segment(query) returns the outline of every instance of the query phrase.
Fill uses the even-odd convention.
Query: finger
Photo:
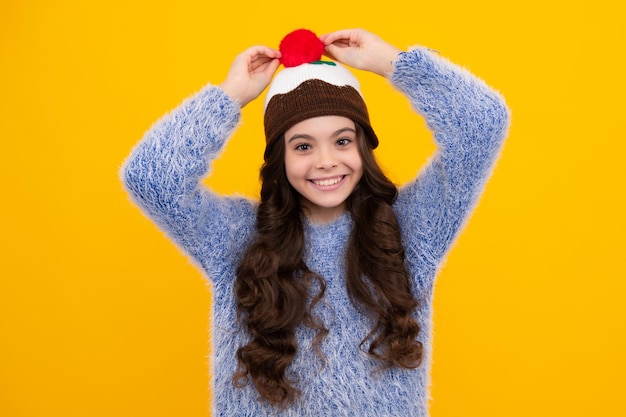
[[[259,55],[263,55],[273,59],[274,58],[280,58],[282,55],[280,51],[272,48],[266,47],[265,46],[258,50]]]
[[[275,59],[270,62],[269,63],[266,70],[266,73],[270,74],[270,75],[275,73],[278,68],[280,64],[280,63],[279,59]]]
[[[340,60],[348,54],[352,52],[351,46],[346,43],[340,42],[342,43],[335,43],[326,46],[324,52],[325,55],[336,60]]]
[[[275,68],[277,69],[280,64],[280,60],[277,58],[272,58],[265,56],[261,57],[256,57],[250,64],[250,70],[253,72],[258,70],[265,71],[267,67],[271,68]]]
[[[281,56],[281,52],[270,48],[263,48],[255,50],[255,54],[250,57],[249,66],[249,70],[252,72],[262,68],[272,62],[276,61],[276,67],[280,64],[279,59]]]
[[[319,37],[322,42],[326,45],[332,44],[338,41],[343,41],[348,42],[353,31],[353,29],[344,29],[346,30],[341,30],[326,34]]]
[[[249,63],[259,58],[268,58],[272,59],[281,57],[280,51],[264,46],[254,46],[247,49],[243,54],[248,57]]]
[[[337,51],[339,48],[335,45],[333,44],[325,46],[324,55],[334,60],[338,60],[338,56]]]

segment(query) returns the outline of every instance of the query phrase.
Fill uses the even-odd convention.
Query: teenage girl
[[[222,85],[208,85],[150,128],[122,167],[123,182],[135,202],[199,265],[211,282],[213,298],[212,343],[213,410],[214,416],[428,416],[433,282],[441,262],[474,207],[489,176],[509,127],[508,109],[500,95],[477,78],[426,48],[416,47],[404,52],[365,30],[343,30],[318,37],[308,30],[298,30],[284,38],[279,49],[254,45],[236,57]],[[398,189],[381,171],[372,151],[379,145],[356,79],[344,66],[380,74],[407,97],[432,131],[438,149],[416,179]],[[201,183],[237,126],[242,108],[268,88],[264,107],[265,148],[260,201],[215,194]],[[320,61],[322,54],[334,61]]]

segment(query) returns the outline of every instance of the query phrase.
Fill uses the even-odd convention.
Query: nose
[[[319,169],[328,169],[336,167],[338,163],[336,152],[332,147],[324,147],[326,146],[318,148],[318,157],[316,163],[316,167]]]
[[[318,149],[316,165],[317,169],[328,169],[336,167],[338,165],[337,158],[337,152],[330,146],[320,146]]]

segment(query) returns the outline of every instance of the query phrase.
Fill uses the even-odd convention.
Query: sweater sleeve
[[[402,187],[394,207],[403,231],[403,239],[407,253],[408,260],[436,270],[477,202],[498,156],[509,127],[509,112],[502,97],[481,80],[433,52],[424,48],[416,48],[400,54],[390,81],[409,98],[414,109],[423,117],[433,134],[438,149],[414,181]],[[432,282],[419,282],[423,289],[431,288]]]
[[[123,165],[120,174],[124,185],[133,200],[170,238],[199,264],[214,282],[223,277],[230,262],[235,262],[254,228],[256,204],[244,198],[220,196],[205,187],[201,181],[209,172],[211,162],[219,154],[238,123],[240,116],[240,106],[217,87],[207,86],[156,123],[136,146]]]

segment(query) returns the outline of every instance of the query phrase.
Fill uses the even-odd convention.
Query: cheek
[[[350,164],[353,171],[357,174],[359,178],[362,176],[363,172],[363,163],[362,159],[358,153],[356,153],[356,154],[352,156]]]
[[[302,164],[297,163],[296,159],[292,155],[286,154],[285,157],[285,170],[288,181],[293,185],[294,181],[303,175],[302,170]]]

